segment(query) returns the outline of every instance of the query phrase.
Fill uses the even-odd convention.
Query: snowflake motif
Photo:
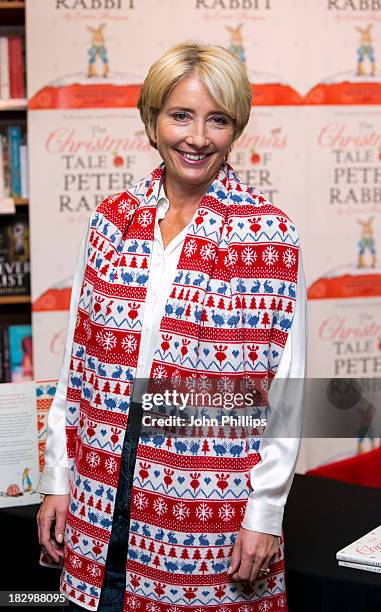
[[[233,385],[234,383],[226,376],[222,377],[217,380],[217,387],[219,392],[223,393],[228,392],[232,392],[233,390]]]
[[[97,334],[96,338],[98,342],[104,349],[107,352],[115,348],[117,341],[116,343],[116,338],[112,332],[110,331],[100,332],[100,330]]]
[[[82,566],[82,562],[78,557],[74,556],[73,556],[71,560],[71,565],[75,568],[77,569],[81,567]]]
[[[153,603],[149,603],[148,605],[147,603],[146,610],[148,612],[160,612],[160,611],[159,607],[155,604]]]
[[[180,608],[177,606],[173,606],[168,609],[168,612],[181,612]]]
[[[133,352],[136,348],[137,344],[137,341],[132,334],[130,334],[125,337],[122,341],[122,346],[125,351],[129,354]]]
[[[196,253],[197,249],[197,245],[196,240],[192,239],[185,244],[184,248],[184,252],[185,256],[189,258],[191,257]]]
[[[200,250],[200,255],[203,260],[213,259],[215,251],[215,245],[208,243],[210,244],[203,245]]]
[[[265,602],[260,603],[258,608],[260,612],[268,612],[272,607],[272,603],[268,601],[263,601]]]
[[[230,250],[224,259],[224,263],[227,267],[231,267],[235,265],[237,263],[238,259],[238,255],[236,250]]]
[[[157,366],[153,372],[153,377],[159,379],[168,377],[167,376],[167,371],[163,366],[159,365],[160,366]]]
[[[174,516],[176,517],[178,521],[182,521],[189,516],[190,511],[182,501],[174,506],[173,511]]]
[[[245,605],[244,606],[240,606],[238,610],[238,612],[250,612],[250,610],[249,606]]]
[[[88,565],[88,572],[89,572],[91,576],[95,578],[99,576],[101,572],[98,566],[91,564],[92,565]]]
[[[274,264],[278,259],[278,251],[271,245],[269,245],[264,251],[262,255],[262,258],[265,263],[269,266]]]
[[[223,607],[219,607],[221,608],[218,608],[216,612],[231,612],[231,609],[229,608]]]
[[[257,259],[257,255],[253,248],[249,248],[251,247],[247,247],[243,249],[241,256],[242,260],[246,265],[250,265],[254,263]]]
[[[117,468],[117,463],[114,458],[110,457],[108,457],[105,461],[105,465],[106,471],[110,474],[112,474],[116,472]]]
[[[153,504],[155,510],[158,515],[161,516],[166,513],[168,508],[167,503],[161,498],[159,498],[155,500]]]
[[[126,603],[128,604],[128,609],[135,610],[139,609],[140,608],[140,604],[136,597],[132,596],[126,599]]]
[[[138,219],[138,223],[143,227],[145,228],[149,226],[151,224],[152,220],[152,213],[147,210],[143,210],[139,215]]]
[[[134,502],[135,504],[139,510],[142,510],[148,506],[148,501],[146,497],[143,493],[139,492],[135,495]]]
[[[121,200],[121,201],[118,205],[118,210],[123,213],[128,212],[130,213],[134,211],[131,210],[131,204],[132,200],[129,198]]]
[[[283,261],[286,267],[288,268],[292,267],[295,263],[296,259],[295,255],[290,247],[284,252],[283,257]]]
[[[226,522],[233,518],[234,514],[235,514],[234,510],[230,504],[226,503],[220,507],[218,514],[220,519]]]
[[[92,451],[88,453],[86,457],[86,461],[90,466],[92,468],[96,468],[100,463],[100,458],[98,454],[94,451]]]
[[[283,595],[281,595],[278,600],[277,605],[277,606],[281,608],[285,606],[287,602],[286,597]]]
[[[89,341],[91,337],[92,334],[90,321],[87,319],[86,319],[83,325],[87,341]]]
[[[197,389],[196,387],[197,392],[202,393],[207,393],[210,391],[211,387],[211,382],[208,377],[207,375],[202,375],[198,378],[197,385]]]
[[[203,522],[206,521],[211,518],[212,514],[212,510],[206,503],[202,503],[197,507],[196,511],[196,515],[199,520]]]
[[[176,369],[176,370],[173,371],[171,377],[171,382],[174,388],[179,388],[181,385],[181,376],[180,371]]]
[[[197,375],[195,374],[193,374],[187,378],[186,381],[186,387],[188,391],[193,392],[191,391],[195,392],[197,389]]]

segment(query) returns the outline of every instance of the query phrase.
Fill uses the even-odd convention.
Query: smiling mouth
[[[195,154],[186,152],[179,150],[176,151],[186,159],[187,159],[191,161],[200,161],[211,155],[211,153],[203,154]]]

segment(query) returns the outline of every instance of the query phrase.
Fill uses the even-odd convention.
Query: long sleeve
[[[297,291],[294,317],[279,365],[268,395],[267,427],[260,443],[260,453],[262,461],[253,468],[250,476],[252,491],[249,496],[242,525],[246,529],[277,535],[281,535],[284,508],[291,485],[300,448],[300,440],[302,427],[304,396],[304,383],[306,356],[306,290],[302,259],[300,254],[298,269]]]
[[[69,471],[66,444],[65,424],[66,418],[66,395],[71,353],[81,289],[86,267],[87,247],[90,223],[88,223],[82,238],[73,282],[65,347],[56,393],[48,413],[47,434],[45,452],[45,465],[38,484],[37,489],[41,494],[69,494]]]

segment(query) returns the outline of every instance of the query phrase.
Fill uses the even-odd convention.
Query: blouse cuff
[[[69,494],[70,490],[69,477],[70,471],[70,467],[61,467],[45,466],[42,473],[36,490],[41,493],[44,494],[60,495]]]
[[[282,531],[282,525],[284,510],[284,506],[276,506],[271,504],[258,501],[249,496],[247,502],[245,514],[242,523],[243,528],[273,535],[280,536]]]

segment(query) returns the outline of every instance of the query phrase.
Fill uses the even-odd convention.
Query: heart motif
[[[235,593],[237,591],[237,587],[230,587],[230,591],[233,593]]]
[[[178,590],[174,589],[170,589],[170,593],[174,595],[177,594]]]
[[[239,224],[238,222],[238,226],[241,230],[244,226],[244,223],[240,222]]]
[[[239,354],[239,350],[235,350],[233,351],[232,352],[233,356],[237,358],[237,357]]]
[[[271,220],[267,220],[266,222],[268,226],[271,226],[273,223],[273,221]]]
[[[211,480],[211,479],[210,477],[206,477],[205,479],[204,477],[204,481],[206,484],[210,484]]]
[[[103,429],[101,431],[100,429],[100,433],[103,435],[101,436],[105,436],[107,434],[107,430]]]
[[[156,478],[159,477],[160,473],[160,471],[158,470],[156,470],[155,469],[154,474]]]
[[[291,231],[295,231],[295,226],[293,226],[291,224],[290,228],[293,230]]]
[[[185,481],[185,477],[181,476],[183,477],[178,477],[178,479],[177,479],[180,484],[181,484]]]
[[[263,353],[266,357],[268,354],[268,350],[264,350]]]
[[[88,296],[89,296],[91,291],[89,290],[91,289],[87,289],[86,294]]]
[[[71,406],[70,408],[69,406],[69,410],[73,415],[76,411],[76,407]]]
[[[178,348],[179,344],[179,342],[175,342],[174,344],[175,348]]]
[[[210,594],[208,591],[203,591],[202,594],[205,598],[206,597]]]
[[[237,478],[233,480],[235,481],[234,482],[236,485],[237,486],[241,483],[241,479]]]
[[[89,543],[89,541],[87,540],[83,540],[83,543],[86,547]]]
[[[273,358],[275,358],[280,354],[275,350],[273,350],[272,353]]]
[[[216,223],[216,219],[212,219],[214,218],[210,219],[209,223],[211,224],[209,225],[212,225]]]
[[[204,354],[207,356],[209,355],[210,351],[210,349],[203,349]]]
[[[123,310],[123,306],[121,305],[120,304],[117,308],[118,313],[120,314]]]

